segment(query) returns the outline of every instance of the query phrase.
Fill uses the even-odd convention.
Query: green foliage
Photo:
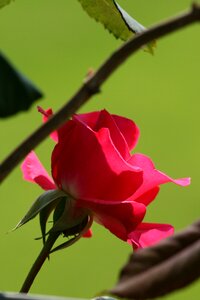
[[[143,26],[135,20],[126,12],[113,0],[79,0],[82,6],[85,10],[90,16],[103,24],[110,32],[114,34],[116,38],[119,38],[125,41],[132,37],[134,33],[139,33],[145,30],[144,26]]]
[[[10,3],[12,0],[0,0],[0,8],[1,8]]]
[[[2,118],[10,116],[20,111],[28,110],[33,102],[37,100],[42,97],[42,93],[23,75],[16,70],[0,52],[0,68],[1,72],[0,73],[0,117]]]
[[[67,241],[54,248],[50,253],[67,248],[73,244],[81,238],[82,234],[86,229],[90,221],[87,215],[80,215],[80,217],[75,218],[73,212],[74,209],[73,204],[73,200],[69,197],[61,197],[58,193],[58,198],[48,203],[45,207],[41,204],[40,211],[40,223],[42,234],[43,244],[47,243],[46,242],[46,236],[54,232],[58,232],[63,234],[67,239]],[[53,210],[53,225],[51,229],[46,233],[46,223],[50,214]],[[31,209],[35,217],[35,209]],[[61,195],[63,193],[61,190]],[[52,197],[50,195],[49,199]],[[54,194],[53,196],[52,199],[54,198]],[[45,195],[44,194],[43,200]]]
[[[45,244],[47,235],[53,232],[58,232],[63,233],[65,237],[70,238],[64,243],[56,247],[52,252],[63,249],[70,246],[78,240],[81,236],[81,232],[85,230],[89,222],[88,216],[84,214],[76,218],[75,219],[72,213],[73,209],[73,200],[69,197],[61,190],[48,190],[38,197],[26,214],[19,222],[14,229],[17,229],[32,219],[39,213],[40,219],[40,224],[42,235],[43,244]],[[52,211],[54,211],[53,216],[53,225],[51,229],[46,233],[46,224],[49,217]]]
[[[19,228],[20,227],[32,219],[46,207],[54,202],[59,199],[60,199],[67,196],[66,195],[63,191],[59,190],[48,190],[38,197],[26,214],[16,226],[15,229]],[[44,224],[44,222],[41,223]],[[45,216],[46,218],[46,215]]]
[[[142,33],[146,28],[138,22],[133,18],[122,8],[120,6],[115,0],[79,0],[79,1],[86,12],[93,18],[97,21],[103,24],[105,28],[109,30],[115,37],[126,41],[132,37],[136,34]],[[145,50],[145,51],[149,52],[153,54],[155,46],[155,41],[150,42]]]

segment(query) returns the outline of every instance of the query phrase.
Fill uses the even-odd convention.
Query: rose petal
[[[54,180],[59,187],[77,199],[97,199],[105,201],[122,201],[126,199],[134,193],[142,183],[142,173],[140,168],[130,166],[121,156],[114,146],[110,137],[108,129],[102,128],[97,134],[83,124],[72,121],[68,122],[69,126],[65,128],[65,138],[62,138],[56,146],[52,154],[52,173]]]
[[[124,203],[112,205],[100,204],[96,203],[88,202],[83,205],[93,212],[94,220],[98,223],[104,226],[115,235],[122,240],[127,241],[129,235],[137,226],[143,219],[145,215],[146,211],[145,205],[136,202],[130,203]]]
[[[97,124],[100,113],[100,111],[96,111],[94,112],[87,113],[81,114],[74,114],[72,118],[74,120],[78,120],[78,121],[83,123],[90,128],[95,131],[96,124]]]
[[[143,203],[147,205],[156,197],[150,197],[149,199],[146,197],[141,197],[148,192],[162,184],[169,182],[172,182],[179,185],[186,186],[190,184],[190,178],[183,178],[175,180],[163,173],[155,169],[155,168],[152,161],[146,156],[142,154],[135,154],[130,158],[131,159],[127,162],[134,166],[137,166],[143,169],[144,174],[143,177],[143,183],[133,196],[132,196],[130,200],[138,201]]]
[[[142,194],[138,197],[134,195],[127,200],[128,203],[130,200],[133,201],[135,201],[131,199],[135,199],[136,202],[142,203],[146,206],[147,206],[154,200],[158,193],[160,189],[158,186],[154,188],[150,190],[149,190],[143,194]]]
[[[59,137],[60,139],[64,138],[66,130],[68,130],[69,125],[71,125],[71,121],[67,121],[66,123],[57,130],[52,132],[50,135],[50,136],[57,144]],[[49,118],[53,115],[53,112],[51,108],[47,109],[48,110],[45,110],[39,106],[37,107],[39,112],[43,115],[43,122],[47,122]]]
[[[132,243],[133,249],[142,248],[153,245],[163,239],[173,234],[174,233],[174,229],[171,225],[167,224],[149,223],[141,223],[136,229],[136,230],[132,232],[129,236],[129,241],[127,242]]]
[[[90,229],[84,234],[83,235],[84,238],[88,238],[92,237],[92,230]]]
[[[125,139],[129,147],[130,152],[136,145],[138,141],[140,133],[139,129],[135,123],[131,120],[124,117],[119,116],[115,115],[112,115],[118,127]]]
[[[56,187],[53,181],[44,168],[34,152],[32,152],[34,151],[30,152],[28,156],[26,157],[21,166],[21,169],[23,173],[23,177],[25,181],[26,180],[32,182],[37,183],[42,189],[47,190],[55,189]]]
[[[75,115],[73,120],[77,120],[82,122],[96,132],[97,132],[103,128],[108,128],[109,130],[112,141],[117,149],[125,160],[128,160],[130,157],[129,148],[127,143],[124,137],[118,127],[113,117],[105,110],[103,110],[98,113],[98,118],[96,114],[92,113],[92,115],[89,114],[85,115]],[[91,122],[90,117],[93,118]]]

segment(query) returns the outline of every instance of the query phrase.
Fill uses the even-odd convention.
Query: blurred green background
[[[141,131],[140,141],[135,151],[150,155],[158,168],[175,178],[187,176],[193,177],[191,187],[183,188],[170,184],[163,186],[157,199],[150,207],[145,220],[174,224],[178,231],[198,219],[200,210],[199,183],[200,163],[199,158],[200,142],[199,137],[200,53],[200,26],[195,24],[159,40],[155,57],[141,51],[129,59],[103,86],[102,93],[96,96],[82,108],[81,113],[105,108],[112,113],[123,115],[135,120]],[[13,63],[45,92],[45,99],[35,104],[29,112],[21,113],[14,117],[0,121],[0,160],[3,160],[6,155],[41,123],[41,116],[37,113],[36,104],[41,105],[45,108],[52,107],[56,110],[67,101],[82,83],[89,68],[97,68],[111,52],[121,45],[121,41],[117,40],[100,25],[88,17],[81,7],[77,0],[17,0],[0,11],[0,35],[1,49]],[[97,293],[114,285],[121,267],[126,261],[131,251],[130,247],[99,226],[93,226],[94,236],[90,239],[83,239],[71,248],[52,255],[50,262],[46,263],[36,280],[30,292],[36,293],[78,297],[92,297]],[[30,267],[41,247],[41,242],[33,240],[40,234],[37,218],[16,232],[8,233],[24,214],[32,202],[43,191],[38,187],[23,181],[19,166],[1,186],[0,233],[0,291],[18,291]],[[163,1],[159,0],[144,1],[138,0],[119,0],[120,5],[143,24],[147,26],[174,15],[181,11],[189,8],[191,1],[187,0],[176,1],[172,0]],[[189,288],[166,297],[166,299],[195,299],[200,292],[200,284],[198,281]],[[53,142],[46,140],[35,150],[45,165],[50,170],[50,158]]]

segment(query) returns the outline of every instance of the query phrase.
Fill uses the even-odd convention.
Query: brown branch
[[[141,34],[130,40],[110,56],[102,65],[93,76],[91,76],[67,103],[46,123],[40,127],[25,140],[11,153],[8,156],[0,165],[0,182],[2,182],[24,157],[42,141],[53,131],[58,128],[74,113],[95,94],[99,92],[101,86],[120,65],[130,56],[143,46],[155,39],[157,39],[168,34],[186,26],[192,23],[200,21],[200,5],[193,5],[192,10],[165,22],[159,24],[147,30]]]
[[[156,298],[183,287],[189,284],[200,277],[200,220],[183,231],[169,238],[164,240],[158,245],[138,251],[131,255],[130,259],[126,266],[122,269],[118,283],[109,293],[122,298],[131,299],[147,299]]]

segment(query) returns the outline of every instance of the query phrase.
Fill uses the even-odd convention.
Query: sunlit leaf
[[[63,191],[59,190],[48,190],[38,197],[31,207],[27,213],[22,219],[16,226],[14,229],[16,229],[20,227],[32,219],[43,209],[47,206],[54,201],[61,198],[66,197],[66,195]]]
[[[144,26],[143,26],[138,22],[134,19],[126,12],[113,0],[79,0],[82,6],[89,15],[93,18],[100,22],[112,33],[118,38],[123,39],[121,40],[126,40],[132,37],[134,33],[139,33],[145,30]]]
[[[24,111],[29,109],[32,103],[42,97],[42,93],[23,75],[17,71],[7,59],[0,53],[0,117],[2,118],[10,116],[15,114],[20,111]]]

